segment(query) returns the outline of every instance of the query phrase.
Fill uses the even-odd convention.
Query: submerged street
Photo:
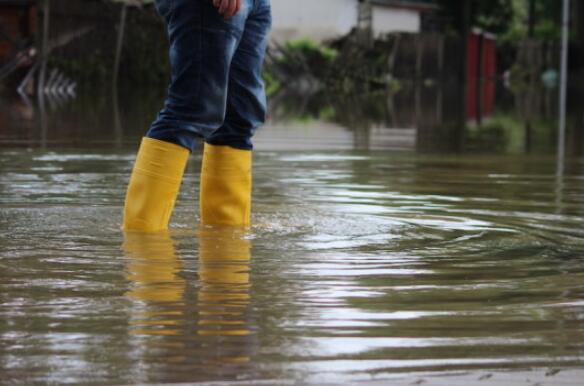
[[[117,384],[226,381],[230,384],[348,383],[355,381],[436,384],[460,384],[479,379],[487,385],[522,380],[529,384],[577,384],[584,351],[584,286],[584,158],[569,155],[559,171],[554,153],[517,154],[483,151],[420,151],[419,129],[372,130],[386,140],[384,149],[368,149],[351,130],[317,121],[305,123],[315,128],[302,137],[302,123],[287,120],[271,123],[259,137],[255,161],[253,225],[250,230],[202,228],[198,224],[198,182],[201,154],[191,157],[170,232],[152,235],[124,234],[119,230],[124,193],[135,153],[128,139],[113,144],[68,142],[70,135],[24,151],[8,144],[0,155],[0,364],[3,381],[19,383]],[[319,136],[318,128],[337,135]],[[98,125],[93,117],[86,125]]]

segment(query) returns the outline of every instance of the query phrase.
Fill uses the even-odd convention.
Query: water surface
[[[258,151],[255,156],[254,225],[250,230],[199,228],[197,207],[199,155],[192,157],[169,233],[152,235],[124,234],[119,230],[122,202],[135,150],[3,150],[0,155],[0,383],[17,384],[49,383],[114,384],[263,380],[268,383],[298,380],[315,384],[384,379],[401,374],[415,381],[420,374],[542,368],[566,371],[584,366],[584,159],[571,157],[558,176],[555,157],[494,155],[428,155],[390,151]]]

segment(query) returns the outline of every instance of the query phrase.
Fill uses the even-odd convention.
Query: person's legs
[[[231,62],[226,117],[222,126],[206,138],[201,177],[200,202],[202,223],[214,225],[248,225],[250,221],[252,176],[251,175],[252,162],[251,151],[253,147],[251,139],[258,127],[264,123],[266,114],[266,98],[261,73],[267,42],[267,38],[271,25],[271,13],[269,0],[254,0],[254,8],[246,22],[242,38]]]
[[[222,126],[206,138],[205,142],[214,145],[228,146],[244,150],[253,150],[253,145],[251,140],[256,130],[264,123],[266,116],[266,98],[264,86],[262,79],[262,68],[267,45],[267,40],[271,25],[271,12],[269,0],[255,0],[256,5],[246,22],[242,38],[232,59],[229,76],[226,117]]]
[[[232,59],[241,37],[254,0],[245,0],[244,6],[236,16],[229,19],[222,18],[210,0],[156,0],[157,8],[166,21],[170,47],[170,57],[172,76],[165,105],[143,140],[141,145],[128,188],[124,212],[124,230],[157,231],[166,229],[173,209],[189,154],[199,137],[208,137],[222,125],[225,117],[229,71]]]
[[[167,32],[170,44],[170,59],[172,74],[165,105],[152,125],[146,136],[152,138],[167,141],[184,147],[192,151],[198,138],[208,138],[224,123],[230,83],[229,73],[233,58],[240,41],[255,0],[244,0],[242,8],[234,17],[226,19],[218,13],[211,0],[157,0],[158,10],[167,22]]]

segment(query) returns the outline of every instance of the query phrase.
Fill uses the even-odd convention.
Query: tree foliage
[[[439,0],[442,16],[447,22],[447,27],[452,31],[461,31],[464,25],[464,10],[465,6],[470,6],[470,25],[483,28],[490,32],[499,34],[507,30],[513,19],[514,12],[513,9],[513,0],[467,0],[463,2],[459,0]]]
[[[497,35],[501,41],[513,41],[527,36],[529,13],[528,9],[530,0],[467,0],[463,1],[457,0],[439,0],[442,15],[446,23],[447,30],[459,33],[463,28],[465,20],[464,15],[464,6],[470,6],[469,21],[470,27],[477,27]],[[559,36],[559,21],[561,9],[558,0],[534,0],[535,9],[534,16],[534,37],[543,40],[553,40]]]

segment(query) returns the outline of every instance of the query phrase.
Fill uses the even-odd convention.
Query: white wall
[[[375,36],[391,32],[419,32],[421,28],[421,16],[419,12],[412,10],[385,7],[381,6],[373,6],[373,29]]]
[[[310,38],[317,41],[321,41],[346,35],[356,26],[358,19],[359,0],[272,0],[273,26],[271,40],[280,43],[290,40],[301,38]],[[373,31],[376,36],[391,32],[419,32],[421,27],[421,17],[419,11],[374,5],[373,10]]]
[[[273,26],[271,39],[280,43],[288,40],[308,37],[314,40],[320,41],[342,36],[348,33],[356,24],[358,16],[358,0],[272,0]]]

